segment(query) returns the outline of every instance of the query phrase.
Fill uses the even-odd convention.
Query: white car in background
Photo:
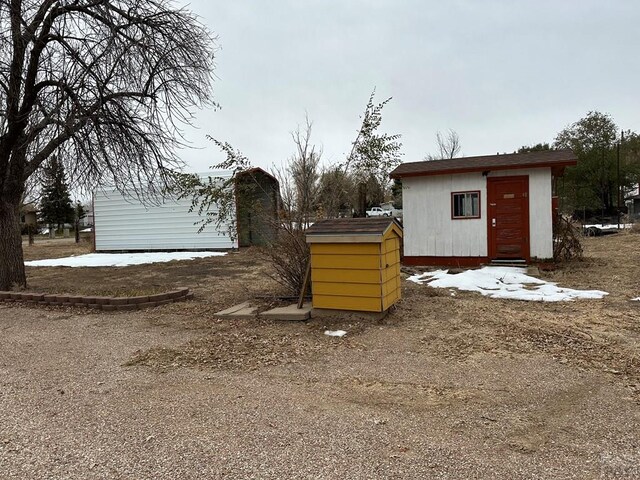
[[[372,207],[370,210],[366,210],[366,217],[388,216],[392,216],[392,211],[390,210],[383,210],[382,207],[376,206],[377,207]]]

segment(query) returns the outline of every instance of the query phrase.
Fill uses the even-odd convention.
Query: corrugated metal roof
[[[572,166],[577,164],[577,156],[570,150],[553,150],[523,153],[508,154],[467,157],[439,160],[404,163],[391,172],[391,178],[397,178],[427,175],[436,175],[462,173],[477,171],[506,169],[523,168]]]
[[[306,230],[306,236],[323,235],[335,235],[339,234],[358,235],[383,235],[393,223],[401,227],[395,219],[387,217],[377,217],[375,218],[343,218],[322,220],[314,224]]]

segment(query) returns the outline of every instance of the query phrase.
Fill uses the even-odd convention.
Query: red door
[[[515,176],[511,177],[487,177],[488,205],[488,236],[489,256],[490,260],[497,259],[515,259],[530,260],[529,236],[529,210],[528,187],[528,176]]]

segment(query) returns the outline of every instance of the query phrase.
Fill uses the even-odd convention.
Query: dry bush
[[[633,223],[632,227],[630,230],[630,232],[636,234],[640,234],[640,222],[637,222]]]
[[[554,257],[554,261],[564,261],[574,259],[582,259],[583,255],[583,248],[581,242],[581,234],[580,229],[573,224],[569,220],[559,215],[555,219],[553,228],[554,246],[553,253]]]
[[[260,248],[259,252],[270,264],[274,272],[268,275],[283,286],[292,295],[299,295],[303,285],[308,263],[310,259],[310,254],[309,247],[305,240],[304,230],[296,226],[284,225],[277,230],[276,239],[269,246]]]

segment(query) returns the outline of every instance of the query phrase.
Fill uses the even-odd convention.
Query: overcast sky
[[[189,6],[219,39],[214,99],[223,107],[219,111],[199,111],[196,121],[199,130],[189,131],[188,138],[200,149],[181,152],[191,171],[204,171],[224,157],[204,135],[227,141],[247,155],[253,164],[269,169],[291,156],[295,149],[289,133],[304,121],[306,111],[313,122],[313,142],[323,147],[325,164],[342,161],[349,150],[371,90],[376,87],[378,100],[394,97],[383,111],[382,132],[402,134],[404,161],[417,161],[436,150],[435,132],[453,129],[459,133],[464,156],[511,152],[523,145],[553,140],[558,131],[593,110],[609,113],[620,127],[638,130],[640,71],[640,0],[487,1],[345,0],[191,0]]]

